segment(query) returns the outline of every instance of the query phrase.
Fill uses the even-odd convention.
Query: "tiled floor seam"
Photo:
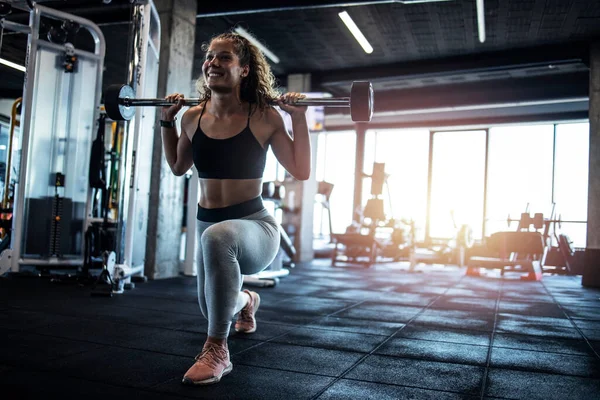
[[[298,326],[294,325],[289,327],[292,329],[287,330],[280,334],[272,337],[266,340],[264,340],[257,344],[242,350],[232,355],[238,355],[247,351],[251,349],[254,349],[267,343],[271,342],[275,339],[282,337],[295,330],[304,328],[308,328],[310,324],[314,323],[322,319],[324,319],[333,315],[364,303],[367,300],[361,301],[353,304],[341,309],[326,315],[321,315],[305,324]]]
[[[596,358],[600,360],[600,354],[595,350],[593,346],[580,328],[576,324],[571,317],[565,310],[545,284],[541,281],[542,285],[548,294],[550,296],[551,296],[554,302],[560,309],[573,326],[576,331],[580,334],[583,339],[587,344],[589,348],[596,357]]]
[[[500,289],[497,296],[496,301],[494,316],[494,321],[490,338],[488,351],[487,358],[481,385],[480,399],[482,400],[485,399],[485,394],[487,387],[487,381],[491,362],[491,358],[493,347],[493,343],[497,325],[498,319],[498,312],[500,307],[500,303],[502,296],[504,284],[504,280],[500,280]]]
[[[445,291],[437,296],[427,305],[418,313],[408,320],[402,327],[398,329],[390,335],[378,345],[368,353],[363,355],[360,359],[340,374],[340,376],[334,379],[331,383],[326,386],[311,399],[316,400],[332,386],[337,382],[342,379],[351,371],[359,365],[368,357],[372,355],[380,348],[389,341],[395,336],[403,329],[413,321],[419,316],[427,310],[439,299],[446,294],[449,290],[453,288],[457,285],[463,280],[464,276],[452,285],[448,287]]]

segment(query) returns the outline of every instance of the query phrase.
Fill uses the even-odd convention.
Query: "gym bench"
[[[497,255],[497,257],[484,257],[474,256],[470,258],[467,264],[467,275],[472,276],[480,276],[480,268],[493,269],[500,269],[503,276],[506,271],[521,272],[528,273],[520,279],[539,281],[542,279],[542,268],[548,249],[544,242],[542,234],[538,232],[509,232],[498,232],[491,235],[487,241],[486,246],[491,253]]]

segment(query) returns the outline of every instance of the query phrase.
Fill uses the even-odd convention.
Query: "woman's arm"
[[[306,116],[306,107],[302,107],[285,104],[282,100],[291,103],[296,99],[305,97],[296,93],[288,93],[280,98],[278,105],[285,111],[291,115],[292,123],[293,140],[287,132],[282,116],[276,110],[271,108],[267,112],[270,122],[274,127],[274,132],[270,138],[270,142],[274,154],[283,167],[295,178],[299,180],[306,180],[310,177],[311,169],[311,147],[310,138]]]
[[[181,128],[182,132],[179,135],[176,127],[161,127],[161,134],[165,156],[166,160],[174,175],[179,176],[183,175],[190,169],[193,164],[192,150],[191,143],[188,136],[185,131],[186,121],[188,114],[186,110],[182,118]],[[168,108],[163,108],[161,119],[167,121],[174,121],[176,115],[183,105],[183,101],[179,100],[175,105]],[[166,97],[168,99],[182,99],[183,95],[174,94]]]

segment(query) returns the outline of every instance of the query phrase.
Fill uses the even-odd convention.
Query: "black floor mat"
[[[547,275],[539,282],[527,282],[508,276],[469,277],[458,268],[431,266],[412,274],[404,264],[377,265],[371,268],[332,268],[328,260],[316,260],[309,264],[300,264],[274,288],[249,288],[261,293],[261,306],[257,316],[258,330],[252,334],[231,333],[228,341],[234,370],[218,384],[207,387],[182,386],[181,379],[206,339],[207,324],[200,312],[196,297],[196,279],[190,276],[140,283],[133,290],[103,298],[90,296],[91,287],[72,284],[53,284],[48,279],[7,277],[0,279],[0,376],[3,398],[126,398],[163,399],[186,398],[265,399],[482,399],[487,398],[543,399],[596,398],[600,392],[600,290],[581,287],[581,277]]]

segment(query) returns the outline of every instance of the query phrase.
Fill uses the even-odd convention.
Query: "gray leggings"
[[[196,252],[199,305],[203,315],[208,319],[208,336],[223,339],[227,338],[233,317],[238,312],[244,307],[247,297],[240,292],[243,282],[242,275],[250,275],[264,270],[274,259],[280,246],[280,235],[276,221],[264,207],[262,210],[243,217],[216,222],[208,222],[197,220]]]

